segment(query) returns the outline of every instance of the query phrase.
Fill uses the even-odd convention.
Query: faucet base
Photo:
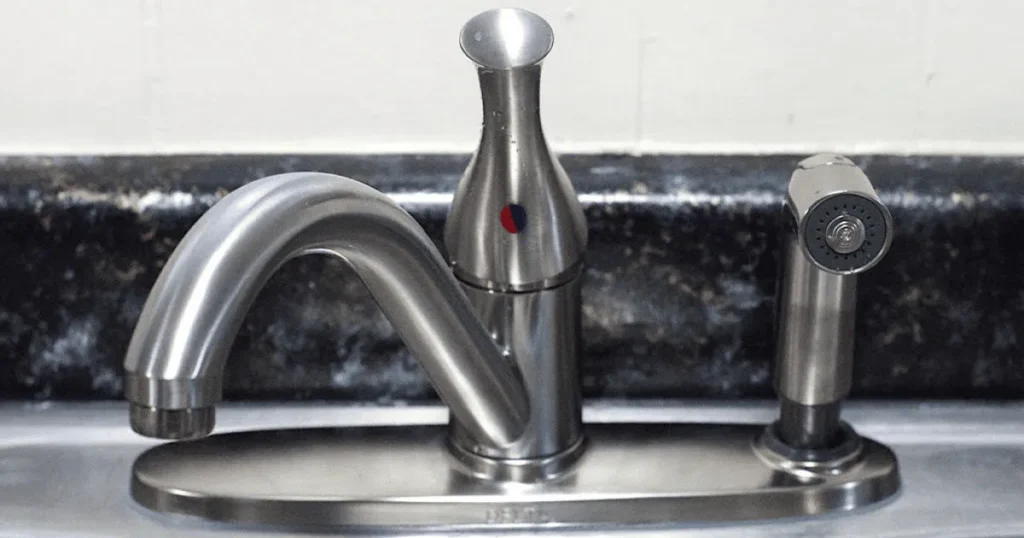
[[[571,470],[582,455],[587,444],[585,438],[581,436],[577,442],[562,452],[546,457],[539,458],[497,459],[480,455],[466,449],[449,437],[448,446],[450,453],[458,462],[464,471],[479,479],[501,482],[535,483],[549,481]]]
[[[587,449],[569,470],[545,482],[529,484],[481,479],[448,451],[444,426],[371,427],[241,432],[215,435],[202,440],[162,444],[143,453],[132,467],[131,497],[150,510],[190,515],[219,521],[299,527],[399,528],[403,529],[560,528],[599,525],[634,526],[737,521],[794,517],[847,511],[886,499],[898,492],[900,482],[896,457],[887,447],[865,438],[858,453],[833,463],[789,461],[764,446],[762,439],[763,426],[706,424],[587,424]]]

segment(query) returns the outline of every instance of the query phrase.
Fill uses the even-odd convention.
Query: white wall
[[[561,151],[802,152],[829,149],[852,152],[1024,153],[1024,0],[522,0],[518,4],[546,16],[556,31],[556,47],[545,64],[544,111],[548,138]],[[456,37],[463,21],[495,2],[475,0],[0,0],[0,153],[337,152],[470,151],[476,139],[480,114],[473,66],[460,53]]]

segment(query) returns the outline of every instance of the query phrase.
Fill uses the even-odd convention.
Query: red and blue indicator
[[[526,217],[526,210],[521,205],[515,204],[508,204],[501,209],[500,216],[501,224],[510,234],[518,234],[524,230],[527,222]]]

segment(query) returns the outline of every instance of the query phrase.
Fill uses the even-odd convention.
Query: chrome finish
[[[776,427],[779,437],[793,448],[823,450],[835,443],[842,426],[839,416],[841,402],[849,393],[852,379],[857,281],[857,274],[875,266],[887,252],[892,238],[892,217],[879,199],[868,178],[849,159],[833,154],[823,154],[801,161],[789,185],[785,214],[789,225],[784,236],[782,278],[778,314],[778,331],[775,386],[781,401],[780,419]]]
[[[847,510],[892,496],[900,487],[895,459],[890,449],[867,439],[856,456],[837,462],[793,465],[760,448],[756,441],[761,426],[695,424],[605,424],[587,426],[591,446],[572,470],[551,481],[530,485],[476,478],[452,459],[445,447],[445,428],[436,426],[285,430],[220,434],[198,441],[160,445],[143,453],[133,465],[132,496],[143,505],[156,511],[189,514],[220,521],[293,526],[316,524],[348,527],[438,529],[450,532],[463,529],[557,528],[602,525],[637,525],[741,521],[800,516]]]
[[[864,244],[866,237],[866,231],[864,223],[858,217],[851,215],[839,215],[832,220],[827,226],[826,233],[826,242],[829,247],[841,254],[849,254],[857,251]]]
[[[496,465],[479,461],[477,467],[492,475],[542,479],[552,472],[552,461],[560,462],[557,469],[572,461],[582,444],[579,376],[580,278],[587,239],[586,220],[570,181],[547,145],[541,125],[539,97],[541,62],[553,46],[553,31],[541,17],[524,10],[506,8],[487,11],[471,19],[463,28],[459,39],[464,53],[476,63],[483,104],[483,126],[479,145],[454,196],[444,235],[450,265],[479,317],[520,373],[529,396],[531,414],[526,433],[513,443],[502,446],[475,446],[458,424],[452,425],[453,440],[477,455],[497,459]],[[525,473],[521,469],[531,458],[537,468]]]
[[[125,360],[127,398],[136,406],[131,416],[134,430],[147,435],[173,438],[203,435],[213,422],[213,405],[217,402],[226,355],[248,307],[271,274],[289,258],[308,253],[336,255],[354,268],[404,341],[421,362],[441,398],[448,404],[456,421],[479,445],[504,446],[517,440],[523,434],[530,412],[525,390],[515,369],[507,363],[480,322],[432,243],[415,221],[386,196],[351,179],[326,174],[296,173],[264,178],[234,191],[208,211],[187,234],[162,271],[144,307]],[[171,419],[160,411],[176,411],[176,416],[201,416],[200,424]]]

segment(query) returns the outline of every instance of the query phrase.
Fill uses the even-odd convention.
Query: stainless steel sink
[[[1020,536],[1024,531],[1024,405],[935,404],[850,404],[847,417],[859,431],[891,446],[898,455],[903,476],[903,491],[893,500],[876,507],[833,516],[759,523],[707,526],[644,527],[643,532],[651,536],[916,536],[941,537]],[[95,404],[7,404],[0,407],[0,536],[88,536],[92,537],[251,536],[282,537],[290,534],[265,528],[215,524],[188,517],[157,515],[134,504],[128,493],[131,465],[141,452],[157,443],[132,433],[126,422],[126,404],[99,403]],[[334,405],[234,405],[225,405],[219,419],[219,431],[360,425],[445,424],[448,411],[438,406],[378,407],[341,407]],[[591,423],[633,422],[658,423],[766,423],[774,418],[777,403],[719,404],[687,402],[650,402],[639,404],[596,404],[585,407],[584,419]],[[606,534],[622,532],[610,527],[575,534]],[[307,529],[296,536],[321,536]]]

